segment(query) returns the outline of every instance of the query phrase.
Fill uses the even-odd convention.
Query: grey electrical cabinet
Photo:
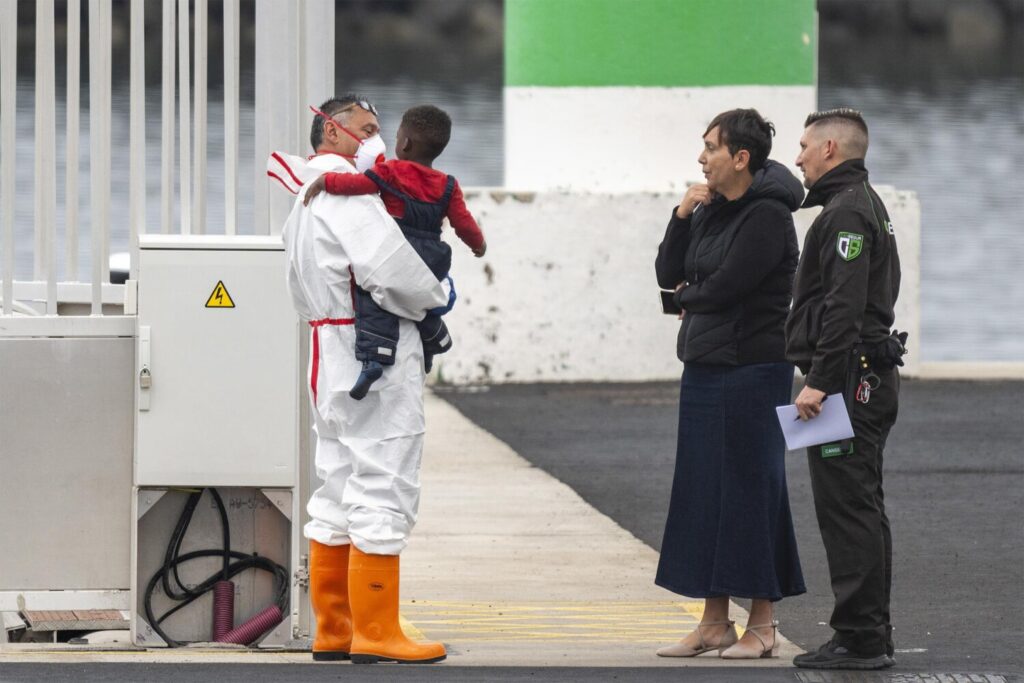
[[[171,236],[141,236],[138,275],[138,347],[136,357],[136,414],[135,484],[139,486],[295,486],[297,481],[299,324],[286,290],[283,246],[279,237]]]
[[[176,604],[162,592],[159,577],[167,574],[166,558],[174,530],[191,494],[203,492],[181,547],[181,553],[222,549],[222,522],[208,490],[214,489],[224,500],[232,550],[270,560],[287,572],[287,582],[249,568],[235,577],[235,626],[276,602],[282,586],[289,596],[283,620],[262,637],[260,646],[284,646],[301,633],[298,624],[305,590],[292,579],[299,562],[299,489],[300,399],[306,401],[299,367],[301,326],[287,293],[284,247],[279,236],[145,235],[139,238],[135,372],[135,430],[132,544],[131,628],[133,642],[147,647],[164,645],[155,622],[174,640],[184,642],[211,641],[212,593],[159,621]],[[186,561],[177,573],[187,585],[217,574],[221,561],[215,554]]]

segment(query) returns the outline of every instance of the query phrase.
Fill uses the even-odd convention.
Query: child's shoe
[[[353,399],[360,400],[366,396],[372,384],[382,377],[383,373],[383,367],[378,361],[363,361],[363,369],[356,382],[349,394]]]
[[[424,350],[424,356],[435,355],[445,353],[452,348],[452,339],[442,318],[434,316],[427,316],[418,326]]]

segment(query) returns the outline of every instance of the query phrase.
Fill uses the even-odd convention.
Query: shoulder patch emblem
[[[838,235],[836,247],[837,252],[842,259],[848,262],[854,260],[861,254],[863,247],[863,236],[859,234],[847,232],[839,232]]]

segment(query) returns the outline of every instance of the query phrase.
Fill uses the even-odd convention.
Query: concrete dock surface
[[[672,595],[652,584],[658,554],[611,519],[595,510],[568,486],[535,467],[489,433],[472,424],[450,406],[431,397],[428,404],[429,436],[423,475],[422,521],[403,559],[409,596],[420,596],[426,601],[405,605],[404,614],[423,634],[452,644],[451,662],[469,665],[512,666],[596,666],[627,667],[735,665],[710,655],[684,660],[656,657],[653,650],[673,642],[694,628],[700,616],[700,605]],[[765,660],[765,666],[789,665],[790,658],[801,651],[782,639],[781,659]],[[734,604],[732,618],[745,624],[745,611]]]
[[[1024,531],[1020,511],[1024,496],[1024,381],[948,381],[903,379],[898,418],[885,451],[885,493],[894,541],[892,610],[899,671],[1024,673],[1024,628],[1019,614],[1024,606]],[[514,385],[449,389],[441,393],[469,418],[510,445],[520,455],[573,488],[587,501],[654,549],[660,549],[674,466],[679,382],[633,384]],[[815,519],[805,453],[787,453],[787,480],[808,594],[780,602],[777,610],[782,632],[801,648],[814,649],[829,637],[828,622],[832,601],[824,552]]]
[[[1018,402],[1024,397],[1024,382],[907,382],[904,387],[901,415],[887,448],[887,495],[895,536],[894,620],[897,627],[898,668],[878,674],[819,674],[791,669],[791,656],[826,639],[830,594],[802,454],[789,454],[787,471],[808,595],[780,602],[782,650],[780,659],[733,663],[709,654],[691,659],[659,659],[653,652],[694,628],[701,605],[654,586],[653,579],[672,474],[678,387],[676,383],[535,385],[445,388],[427,394],[428,427],[420,521],[403,559],[403,624],[412,637],[443,640],[450,650],[445,663],[423,666],[316,664],[301,652],[250,652],[200,649],[146,650],[66,646],[14,645],[0,647],[0,681],[285,680],[604,680],[799,681],[803,683],[926,681],[1013,681],[1024,672],[1019,613],[1024,589],[1024,539],[1019,512],[1024,471],[1020,451],[1024,427]],[[743,606],[733,604],[733,619],[745,624]]]

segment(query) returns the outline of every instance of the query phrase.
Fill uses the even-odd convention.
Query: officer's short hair
[[[743,148],[750,154],[749,169],[751,173],[755,173],[763,167],[772,149],[772,138],[776,132],[772,123],[764,119],[756,109],[750,109],[735,109],[721,113],[714,118],[708,126],[704,134],[704,137],[717,126],[719,130],[720,142],[727,146],[731,155],[735,155]]]
[[[433,105],[418,105],[407,110],[403,116],[401,124],[407,134],[414,138],[419,144],[423,153],[432,160],[437,158],[445,149],[450,139],[451,131],[451,119],[446,112]]]
[[[351,113],[349,109],[361,102],[368,102],[367,98],[354,93],[350,93],[330,98],[319,106],[320,111],[329,116],[333,117],[342,123],[346,122]],[[314,151],[318,150],[323,141],[324,128],[326,121],[321,115],[315,115],[312,122],[310,137],[310,142]]]
[[[805,121],[805,128],[813,126],[817,128],[830,128],[829,132],[840,144],[842,153],[848,158],[864,158],[867,152],[869,141],[868,127],[860,111],[850,108],[838,108],[810,113]]]

